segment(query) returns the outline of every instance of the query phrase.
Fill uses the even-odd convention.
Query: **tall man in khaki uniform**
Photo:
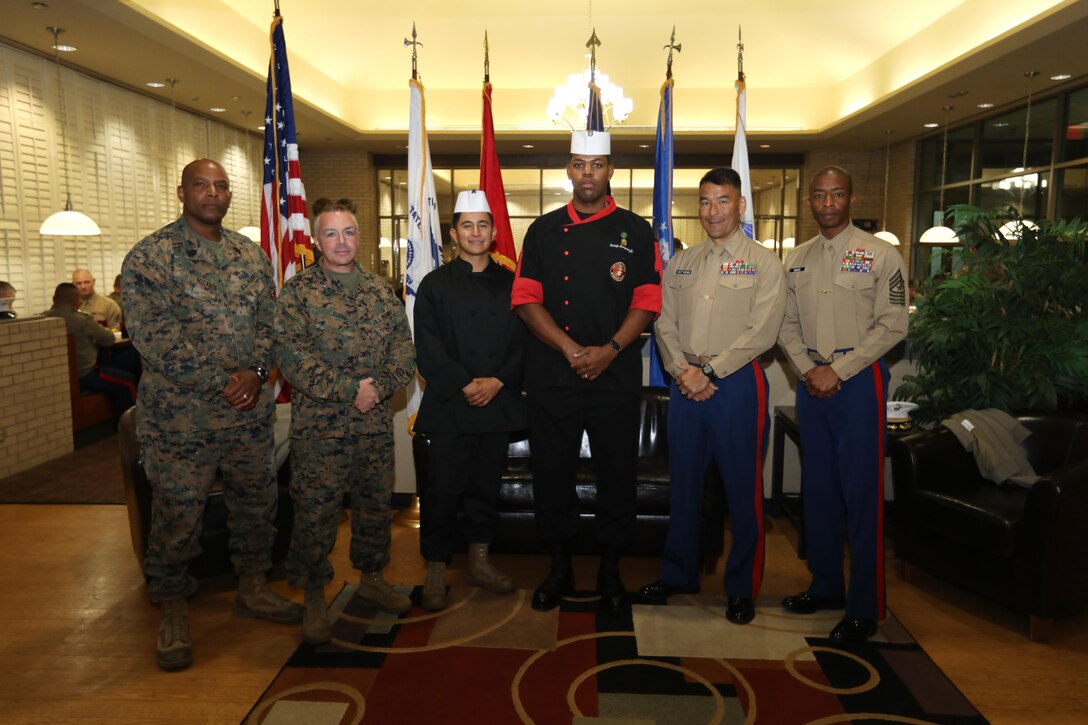
[[[120,329],[122,318],[121,308],[118,303],[106,296],[97,293],[95,289],[95,279],[89,269],[79,268],[72,273],[72,283],[78,288],[82,302],[80,311],[92,316],[96,321],[112,330]]]
[[[806,592],[783,599],[784,608],[803,615],[820,610],[845,608],[845,616],[830,633],[831,638],[858,642],[872,636],[885,615],[883,528],[885,416],[889,371],[882,357],[908,333],[907,299],[903,259],[895,247],[852,226],[849,211],[854,198],[851,177],[839,167],[827,167],[816,173],[809,186],[809,206],[821,232],[792,253],[787,262],[787,307],[778,342],[800,378],[796,396],[802,452],[805,529],[811,584]],[[852,557],[849,590],[844,587],[843,536],[849,536]]]
[[[639,594],[652,600],[663,600],[673,593],[699,591],[698,560],[700,508],[706,471],[712,458],[720,471],[731,514],[733,538],[724,576],[728,621],[744,625],[754,618],[753,599],[758,595],[764,567],[763,486],[762,470],[769,427],[767,379],[758,358],[775,344],[785,307],[785,280],[778,257],[744,234],[739,223],[746,206],[738,173],[730,168],[715,168],[702,177],[699,188],[699,218],[708,238],[701,244],[681,251],[670,261],[664,279],[662,312],[654,327],[663,366],[673,378],[668,415],[670,485],[670,522],[660,580],[643,587]]]
[[[350,558],[362,575],[356,595],[365,605],[398,614],[409,610],[412,601],[385,581],[382,571],[389,561],[392,489],[394,484],[392,394],[409,383],[415,374],[415,353],[404,307],[381,277],[363,271],[355,260],[358,240],[358,221],[346,207],[331,203],[316,217],[314,239],[321,253],[320,263],[295,275],[282,288],[276,314],[277,357],[282,372],[293,387],[291,441],[293,472],[291,490],[295,513],[288,563],[289,584],[305,590],[304,639],[313,645],[327,641],[331,635],[323,589],[335,576],[328,558],[335,543],[344,493],[349,492],[352,510]]]
[[[154,493],[151,525],[144,564],[150,600],[161,603],[162,615],[157,646],[157,664],[164,670],[187,668],[193,658],[185,598],[197,590],[197,581],[187,573],[188,562],[200,553],[199,538],[206,499],[218,469],[228,507],[232,561],[240,580],[234,614],[287,623],[300,621],[303,608],[271,592],[264,577],[271,564],[277,494],[273,469],[272,395],[263,388],[271,366],[274,301],[271,265],[256,244],[221,225],[231,201],[230,183],[224,169],[216,162],[203,158],[186,165],[176,194],[183,205],[182,217],[140,241],[126,256],[122,269],[129,334],[143,361],[144,374],[139,385],[136,425],[145,468]]]

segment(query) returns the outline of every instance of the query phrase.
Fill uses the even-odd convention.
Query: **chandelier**
[[[547,111],[549,119],[555,124],[565,124],[573,130],[582,130],[585,126],[588,110],[590,92],[589,85],[592,79],[600,89],[605,129],[626,120],[633,110],[633,100],[624,96],[623,88],[611,82],[607,74],[599,70],[593,71],[587,66],[591,55],[586,53],[587,67],[579,74],[569,74],[565,86],[556,87],[555,92],[548,105]]]

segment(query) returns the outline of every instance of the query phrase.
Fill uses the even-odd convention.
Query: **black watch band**
[[[712,381],[714,381],[718,379],[710,363],[704,363],[701,367],[702,372]]]
[[[622,348],[620,344],[613,338],[609,338],[608,343],[617,353],[621,352]]]
[[[262,382],[267,382],[269,375],[269,371],[266,369],[258,365],[249,366],[249,370],[253,371],[260,379]]]

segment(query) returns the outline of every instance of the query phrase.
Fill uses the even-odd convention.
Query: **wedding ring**
[[[242,398],[243,400],[247,400],[249,399],[249,395],[247,394],[243,394]]]

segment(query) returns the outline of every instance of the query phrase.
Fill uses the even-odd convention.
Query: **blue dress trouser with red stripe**
[[[707,469],[712,458],[720,471],[732,522],[732,542],[725,569],[724,585],[727,596],[753,598],[758,595],[764,567],[763,468],[769,425],[766,375],[757,359],[716,383],[718,390],[705,402],[693,402],[685,397],[674,382],[671,386],[668,414],[668,432],[670,487],[670,524],[663,557],[661,579],[665,584],[682,589],[696,590],[700,587],[698,570],[701,511]]]
[[[797,410],[802,451],[802,488],[808,565],[813,577],[808,592],[817,597],[846,597],[845,616],[853,618],[880,619],[885,618],[885,595],[883,531],[885,418],[889,371],[883,359],[878,361],[842,383],[840,391],[827,399],[810,397],[802,382],[797,387]],[[843,540],[847,535],[849,539],[851,556],[849,591],[845,590]]]

